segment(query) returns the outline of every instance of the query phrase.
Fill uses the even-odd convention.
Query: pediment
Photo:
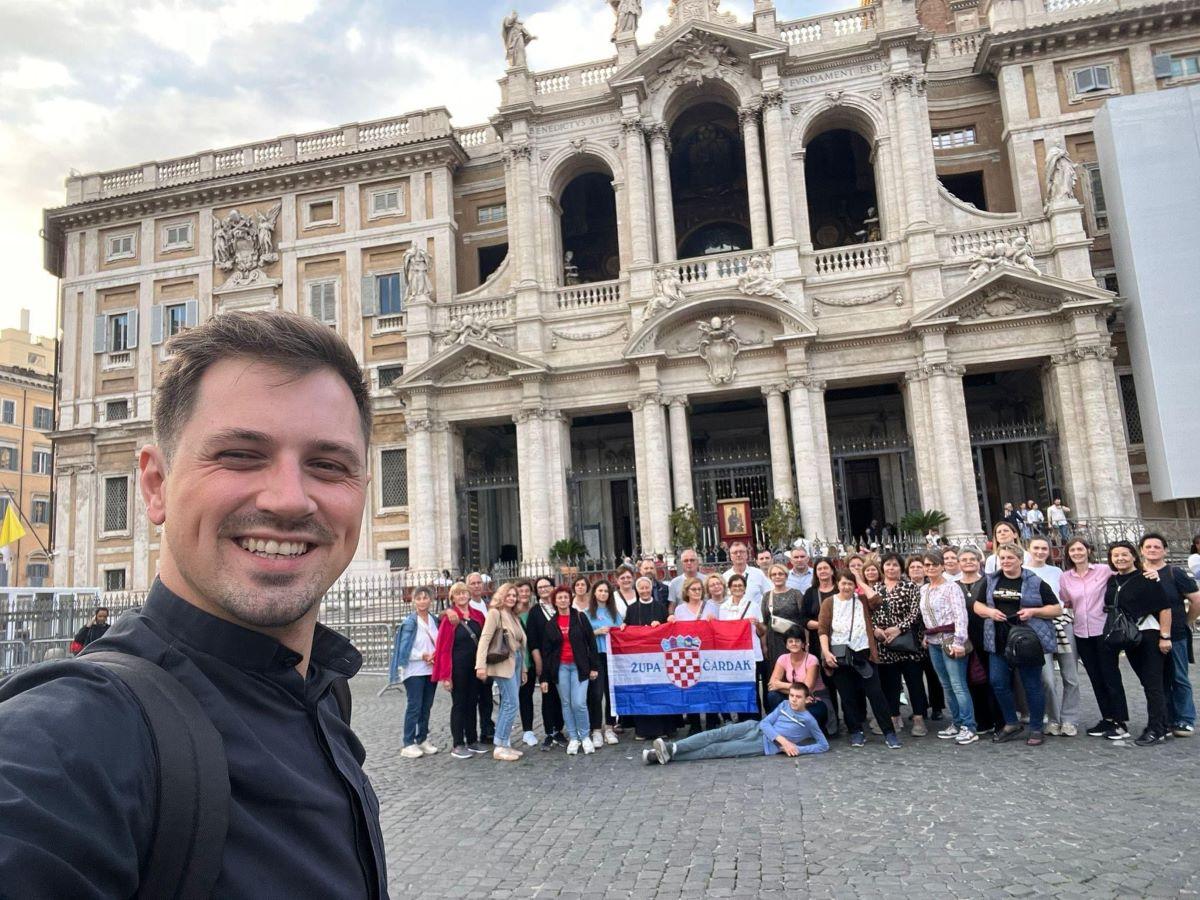
[[[763,53],[787,52],[789,46],[781,40],[767,37],[725,23],[692,19],[679,22],[666,28],[652,45],[615,73],[610,80],[610,85],[641,77],[653,91],[661,84],[674,85],[742,74],[752,66],[752,56]]]
[[[443,385],[507,380],[517,374],[538,374],[548,371],[545,366],[529,358],[494,345],[473,340],[468,340],[444,350],[395,382],[394,389],[398,394],[418,385]]]
[[[1099,308],[1115,305],[1115,295],[1098,287],[1084,285],[1043,274],[1034,274],[1025,269],[1001,264],[979,280],[967,283],[947,299],[913,318],[910,327],[949,319],[964,323],[985,320],[1045,315],[1091,306]]]
[[[745,346],[766,346],[784,338],[816,335],[816,326],[802,313],[788,302],[769,297],[756,297],[723,295],[691,299],[655,316],[644,320],[627,343],[624,352],[625,358],[659,355],[674,356],[694,352],[701,324],[712,324],[714,318],[735,317],[737,334]]]

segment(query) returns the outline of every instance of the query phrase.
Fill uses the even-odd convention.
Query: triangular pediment
[[[468,340],[442,351],[395,382],[394,390],[400,393],[419,385],[440,385],[501,380],[506,380],[517,374],[536,374],[548,372],[547,367],[525,356],[491,344],[473,340]]]
[[[661,82],[683,83],[745,72],[752,66],[752,56],[764,53],[787,53],[788,45],[784,42],[722,23],[700,20],[685,20],[668,27],[655,42],[615,73],[609,84],[614,84],[642,77],[652,90]]]
[[[1115,294],[1098,287],[1081,284],[1007,265],[999,265],[980,279],[967,283],[947,299],[926,310],[911,320],[909,325],[916,326],[948,320],[964,323],[985,320],[1056,314],[1064,310],[1095,306],[1099,308],[1115,305]]]

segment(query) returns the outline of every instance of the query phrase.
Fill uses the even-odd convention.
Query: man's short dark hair
[[[234,311],[215,316],[197,327],[184,330],[171,338],[167,345],[170,358],[157,391],[154,412],[155,438],[168,457],[172,455],[179,435],[192,413],[202,377],[210,367],[227,359],[241,358],[275,366],[300,378],[324,368],[332,369],[348,386],[358,408],[364,441],[369,445],[372,419],[369,390],[364,380],[362,370],[348,345],[335,331],[313,319],[282,311],[252,312]]]
[[[94,615],[98,615],[99,612],[104,612],[109,613],[110,611],[108,607],[104,606],[100,606],[95,609]]]
[[[811,696],[811,691],[807,684],[803,682],[794,682],[789,685],[789,691],[802,691],[805,696]]]
[[[1143,549],[1147,541],[1152,540],[1159,540],[1165,551],[1168,547],[1167,539],[1162,534],[1155,532],[1146,532],[1140,539],[1138,545],[1139,549]]]

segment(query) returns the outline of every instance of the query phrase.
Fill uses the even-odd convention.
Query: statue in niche
[[[608,0],[614,11],[616,19],[614,27],[613,40],[615,41],[618,36],[636,33],[640,16],[642,12],[642,0]]]
[[[526,47],[529,43],[536,39],[525,27],[524,23],[519,19],[517,12],[513,10],[502,22],[502,38],[504,43],[507,63],[510,68],[527,67]]]
[[[701,335],[698,346],[700,356],[708,365],[710,382],[714,385],[730,384],[736,376],[736,358],[741,348],[741,343],[734,329],[734,316],[724,317],[714,316],[710,320],[699,322],[698,327]]]
[[[405,253],[402,264],[407,286],[405,299],[409,301],[419,298],[431,299],[433,292],[433,288],[429,277],[430,257],[426,251],[415,246]]]
[[[234,208],[224,219],[213,218],[214,259],[219,269],[230,274],[225,283],[225,287],[249,286],[267,280],[263,268],[279,259],[274,249],[273,232],[282,208],[280,203],[266,212],[257,212],[253,219]]]
[[[764,254],[756,254],[750,258],[746,272],[738,278],[738,289],[744,294],[752,296],[764,296],[786,301],[787,297],[783,290],[783,281],[773,277],[769,258]]]
[[[1074,163],[1062,147],[1057,146],[1051,149],[1046,161],[1047,182],[1046,186],[1047,202],[1051,203],[1061,200],[1074,200],[1078,174]]]

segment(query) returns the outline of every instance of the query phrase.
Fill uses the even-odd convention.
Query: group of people
[[[1069,507],[1065,506],[1061,497],[1055,497],[1050,505],[1043,511],[1035,500],[1027,500],[1018,504],[1005,503],[1003,517],[1013,527],[1023,540],[1028,541],[1033,537],[1051,532],[1056,533],[1063,542],[1067,541],[1070,537]]]
[[[851,748],[862,747],[871,732],[899,750],[903,733],[922,738],[943,721],[935,736],[965,747],[990,734],[992,741],[1043,745],[1047,735],[1073,737],[1081,733],[1120,742],[1133,737],[1118,657],[1124,652],[1146,695],[1147,722],[1134,742],[1144,747],[1194,733],[1195,713],[1188,671],[1191,626],[1200,613],[1200,594],[1193,573],[1166,563],[1167,541],[1158,533],[1111,544],[1100,563],[1086,539],[1067,541],[1063,569],[1050,562],[1051,542],[1042,534],[1027,540],[1007,517],[994,526],[990,554],[971,547],[931,547],[906,558],[890,551],[811,559],[803,546],[794,547],[787,563],[762,549],[752,565],[746,544],[732,543],[728,570],[704,574],[695,549],[679,554],[680,573],[664,581],[653,558],[619,569],[612,581],[578,576],[567,586],[547,576],[503,583],[486,599],[483,577],[475,573],[449,588],[449,608],[437,615],[428,589],[416,592],[415,610],[398,631],[392,678],[401,665],[408,696],[402,755],[413,758],[436,753],[427,726],[434,692],[439,683],[451,693],[451,755],[463,759],[489,752],[498,760],[517,761],[525,752],[513,744],[514,725],[520,717],[519,747],[535,748],[533,697],[540,692],[545,751],[562,744],[572,756],[618,742],[623,733],[648,743],[642,754],[647,763],[728,755],[818,752],[844,730]],[[609,702],[607,640],[613,628],[709,619],[750,619],[758,671],[760,709],[757,714],[615,715]],[[1080,724],[1080,663],[1096,696],[1102,719],[1087,729]],[[493,684],[500,698],[493,724]],[[1200,558],[1200,537],[1191,549]]]

